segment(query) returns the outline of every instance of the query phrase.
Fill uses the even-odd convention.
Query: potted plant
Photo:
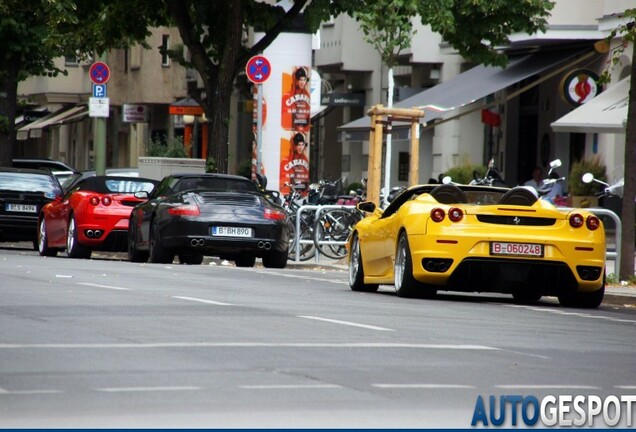
[[[569,188],[569,194],[571,198],[570,207],[581,207],[585,208],[598,206],[598,198],[594,195],[599,191],[598,184],[594,183],[583,183],[582,176],[586,173],[592,173],[596,179],[603,181],[607,181],[606,171],[606,167],[601,161],[600,157],[596,156],[589,159],[584,159],[574,162],[571,167],[568,180]]]

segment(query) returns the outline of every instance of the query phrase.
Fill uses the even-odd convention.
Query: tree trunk
[[[624,189],[622,211],[622,225],[620,275],[620,280],[628,280],[634,276],[635,230],[636,219],[635,214],[636,184],[636,42],[632,42],[633,52],[631,70],[629,98],[626,131],[625,155],[624,164]]]
[[[222,82],[219,80],[209,83],[206,87],[214,90],[214,97],[204,99],[203,105],[208,121],[208,154],[204,156],[212,160],[214,166],[213,171],[221,173],[228,173],[229,122],[230,104],[233,82]]]
[[[0,166],[11,166],[13,157],[15,138],[15,121],[17,106],[17,85],[18,67],[16,62],[8,61],[6,65],[1,65],[0,69],[6,72],[3,78],[0,79]]]

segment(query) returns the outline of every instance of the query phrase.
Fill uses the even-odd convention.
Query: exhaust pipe
[[[268,242],[259,241],[257,245],[259,249],[261,249],[270,250],[271,248],[271,244],[272,243]]]
[[[93,235],[96,239],[97,238],[101,237],[102,233],[102,231],[100,230],[94,230]]]
[[[200,247],[204,246],[205,242],[205,240],[203,239],[192,239],[191,242],[191,246],[196,247]]]
[[[85,233],[86,237],[91,238],[95,237],[94,236],[94,234],[93,230],[86,230]]]

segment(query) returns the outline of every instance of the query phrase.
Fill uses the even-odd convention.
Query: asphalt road
[[[74,260],[64,257],[44,258],[29,249],[0,248],[0,415],[2,428],[124,428],[319,427],[392,428],[469,427],[478,396],[501,395],[597,395],[601,397],[636,394],[636,312],[631,308],[603,304],[598,310],[564,309],[551,299],[534,306],[517,305],[505,296],[447,294],[433,300],[399,299],[388,287],[373,295],[349,291],[345,272],[334,270],[239,268],[217,265],[202,266],[135,264],[115,259]]]

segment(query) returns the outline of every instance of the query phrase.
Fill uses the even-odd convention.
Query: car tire
[[[276,268],[280,269],[285,268],[288,258],[288,249],[283,252],[277,251],[271,251],[262,257],[263,266],[267,268]]]
[[[79,236],[76,221],[74,215],[71,215],[69,219],[67,233],[67,249],[66,247],[67,256],[71,258],[88,259],[91,255],[92,250],[79,244],[78,238]]]
[[[605,287],[605,276],[604,278],[604,282],[600,289],[592,292],[578,292],[563,294],[558,296],[559,302],[561,306],[566,307],[583,308],[592,309],[597,308],[601,304],[604,297]]]
[[[127,249],[128,254],[128,258],[130,262],[141,263],[147,262],[150,254],[146,251],[141,251],[137,249],[137,230],[130,230],[130,227],[132,227],[133,221],[131,220],[129,224],[128,246]]]
[[[178,255],[178,257],[180,264],[194,265],[198,265],[202,264],[204,256],[203,255],[195,254],[182,254]]]
[[[526,291],[525,289],[517,289],[512,293],[514,301],[520,304],[532,304],[537,303],[541,299],[542,295],[538,293]]]
[[[151,228],[150,237],[149,254],[150,262],[154,263],[167,264],[172,263],[174,259],[174,255],[166,248],[161,245],[160,238],[159,229],[156,223],[153,223]]]
[[[421,283],[414,279],[412,271],[413,267],[408,239],[406,233],[402,232],[399,237],[396,252],[394,268],[394,281],[396,293],[399,297],[414,298],[416,297],[427,298],[433,297],[436,293],[436,289],[428,285]]]
[[[50,257],[57,256],[58,250],[54,248],[50,248],[48,245],[48,237],[46,231],[46,224],[44,216],[41,217],[38,227],[37,240],[37,250],[41,256],[52,256]]]
[[[234,259],[234,260],[236,267],[254,267],[256,259],[256,257],[254,256],[239,256]]]
[[[352,291],[363,292],[374,292],[378,290],[379,286],[378,284],[364,284],[364,273],[363,264],[360,251],[359,239],[357,233],[354,233],[352,238],[351,249],[348,259],[349,275],[349,284]]]

